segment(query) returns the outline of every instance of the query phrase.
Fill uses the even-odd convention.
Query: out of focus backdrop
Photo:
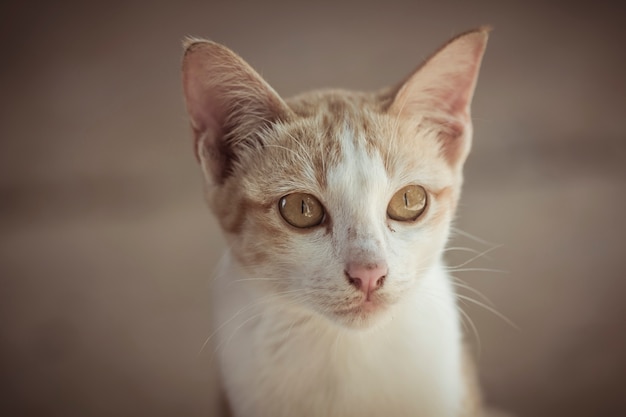
[[[475,323],[478,338],[468,324],[468,338],[474,346],[488,403],[521,416],[624,416],[626,408],[626,43],[625,9],[615,2],[484,1],[361,1],[350,2],[118,1],[1,2],[0,13],[0,416],[208,416],[215,398],[210,349],[200,350],[210,331],[210,280],[224,242],[203,201],[201,175],[194,159],[180,85],[181,40],[187,35],[211,38],[239,52],[284,96],[319,87],[376,89],[399,81],[452,35],[483,24],[494,26],[474,102],[475,141],[466,169],[466,185],[452,245],[489,253],[474,260],[471,252],[450,251],[449,264],[467,264],[455,275],[490,299],[494,307],[484,308],[466,301],[464,307]],[[497,316],[508,317],[519,329]]]

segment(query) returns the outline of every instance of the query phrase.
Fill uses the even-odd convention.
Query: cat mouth
[[[345,318],[361,318],[361,319],[369,317],[372,315],[385,309],[386,303],[381,300],[376,298],[366,299],[364,298],[362,301],[355,305],[345,308],[338,309],[334,311],[336,315]]]

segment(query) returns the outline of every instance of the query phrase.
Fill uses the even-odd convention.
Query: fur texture
[[[198,157],[206,177],[208,201],[231,245],[221,264],[214,291],[215,344],[223,386],[230,407],[236,416],[474,416],[480,414],[480,402],[472,367],[464,357],[454,292],[441,259],[461,190],[462,167],[470,147],[472,131],[469,108],[489,30],[483,27],[452,39],[399,86],[374,93],[360,93],[335,90],[309,93],[284,101],[252,68],[227,48],[205,40],[188,40],[183,65],[183,85]],[[310,194],[322,204],[326,216],[318,226],[302,229],[288,224],[278,209],[282,197],[296,193]],[[391,220],[386,209],[393,195],[409,184],[425,188],[428,200],[424,212],[413,221]],[[349,265],[359,265],[364,270],[385,271],[370,298],[349,278]]]

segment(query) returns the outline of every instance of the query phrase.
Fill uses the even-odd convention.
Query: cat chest
[[[235,393],[233,400],[235,410],[240,409],[242,415],[275,416],[288,415],[311,416],[401,416],[408,415],[441,416],[454,415],[460,399],[459,375],[447,365],[456,361],[454,353],[428,345],[419,346],[414,339],[388,334],[377,335],[377,341],[359,334],[335,333],[326,333],[304,328],[292,329],[288,338],[279,342],[256,333],[257,340],[250,340],[252,348],[244,361],[236,361],[241,365],[246,364],[247,369],[229,373],[231,393]]]

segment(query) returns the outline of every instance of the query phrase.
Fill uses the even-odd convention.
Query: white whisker
[[[443,253],[454,251],[461,251],[473,253],[475,254],[479,254],[481,252],[479,251],[471,248],[463,247],[448,247],[443,250]],[[487,259],[491,259],[489,257],[485,255],[484,257]]]
[[[447,267],[446,270],[450,272],[484,272],[497,273],[508,274],[509,272],[510,271],[496,269],[484,268],[465,268]]]
[[[202,345],[198,354],[201,354],[207,345],[214,336],[223,328],[235,319],[241,314],[268,301],[273,301],[282,297],[286,297],[292,294],[296,294],[308,290],[304,289],[297,289],[295,290],[285,291],[280,293],[272,294],[262,297],[255,302],[243,307],[239,310],[232,316],[213,331],[207,338]]]
[[[453,285],[456,287],[462,288],[475,294],[478,296],[485,302],[492,306],[494,306],[490,299],[487,297],[481,292],[472,287],[458,278],[456,277],[452,277],[454,278]]]
[[[234,329],[226,340],[219,343],[215,348],[213,354],[217,353],[221,347],[225,349],[236,334],[243,326],[252,320],[258,317],[263,315],[265,313],[262,311],[249,317],[241,323]],[[298,304],[303,301],[302,296],[305,296],[304,300],[306,300],[306,296],[309,294],[301,294],[300,297],[294,298],[291,302],[287,303],[289,305]]]
[[[458,310],[461,315],[462,319],[463,322],[467,322],[471,328],[475,338],[477,346],[478,354],[480,354],[482,347],[482,345],[479,333],[476,326],[471,318],[463,309],[460,305],[456,305]]]
[[[475,241],[482,244],[491,246],[495,244],[494,243],[484,240],[476,236],[462,230],[456,227],[451,227],[452,233],[460,235],[466,237]]]
[[[489,311],[504,321],[515,329],[520,331],[520,329],[514,322],[494,308],[479,301],[467,296],[456,294],[459,299],[467,301],[477,305]]]
[[[241,282],[254,281],[281,281],[280,279],[276,278],[244,278],[240,279],[232,280],[229,284]]]
[[[447,268],[450,269],[459,268],[469,264],[470,263],[480,258],[497,249],[501,247],[503,245],[497,245],[499,246],[494,246],[486,250],[479,253],[473,257],[469,259],[458,265],[449,267]]]

